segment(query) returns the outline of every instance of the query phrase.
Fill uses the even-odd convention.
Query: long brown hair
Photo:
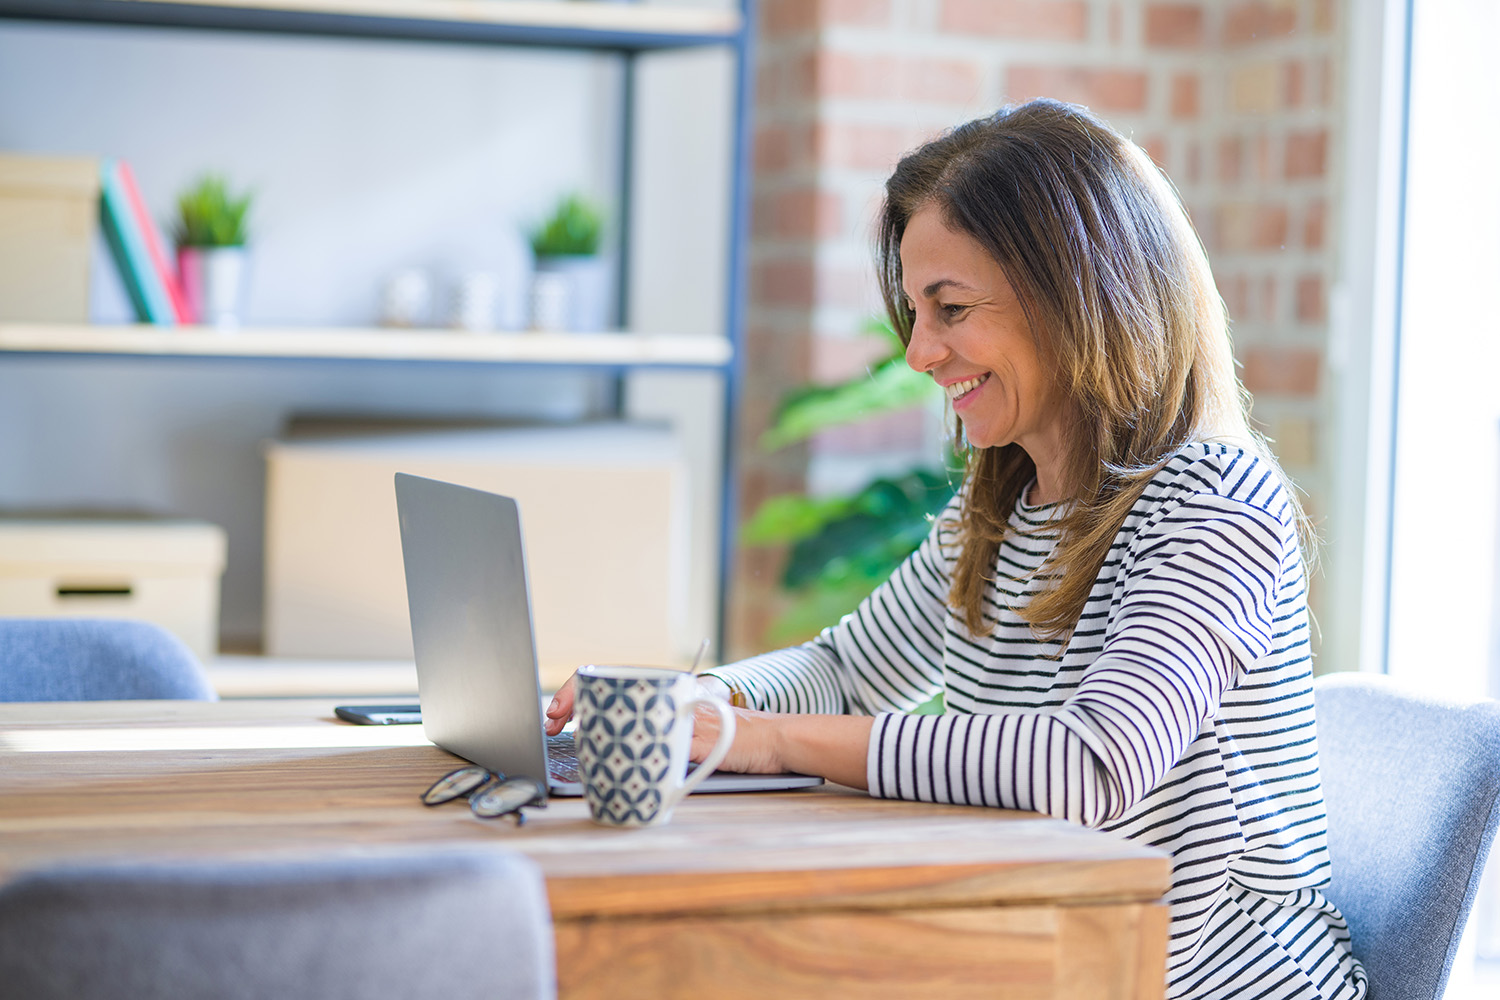
[[[1074,503],[1058,525],[1060,537],[1043,573],[1056,582],[1019,611],[1041,636],[1061,639],[1072,632],[1117,532],[1153,475],[1183,444],[1217,440],[1249,449],[1281,471],[1249,421],[1249,398],[1236,376],[1224,305],[1216,289],[1204,251],[1173,188],[1143,151],[1083,108],[1039,99],[960,126],[902,158],[887,184],[878,231],[877,268],[887,313],[903,341],[909,341],[914,318],[902,288],[900,245],[909,219],[924,206],[937,205],[948,228],[976,239],[1002,268],[1024,311],[1040,354],[1049,363],[1073,414],[1066,432],[1065,491]],[[969,450],[960,519],[962,545],[948,598],[975,636],[989,633],[982,603],[1011,512],[1036,469],[1018,444]],[[1304,542],[1311,539],[1294,490],[1286,486]]]

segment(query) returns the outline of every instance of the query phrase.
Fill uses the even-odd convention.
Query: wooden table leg
[[[1059,981],[1056,996],[1061,1000],[1163,1000],[1165,985],[1168,913],[1164,906],[1134,904],[1128,905],[1059,907]]]

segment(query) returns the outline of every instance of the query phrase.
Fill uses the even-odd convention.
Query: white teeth
[[[948,385],[945,390],[949,399],[954,400],[979,386],[987,376],[980,376],[969,380]]]

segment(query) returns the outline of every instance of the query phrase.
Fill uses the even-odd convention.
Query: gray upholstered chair
[[[1462,705],[1417,696],[1401,690],[1382,677],[1338,673],[1315,681],[1321,765],[1333,868],[1328,895],[1349,921],[1355,953],[1370,975],[1370,1000],[1437,1000],[1441,998],[1500,818],[1500,702],[1488,701]]]
[[[67,618],[0,618],[0,702],[165,699],[214,700],[216,695],[195,655],[175,636],[155,624],[131,620]]]
[[[464,852],[337,857],[303,861],[93,865],[34,872],[0,889],[0,994],[33,1000],[121,1000],[126,997],[189,1000],[365,1000],[378,996],[414,1000],[542,1000],[555,996],[555,964],[547,898],[538,868],[527,857],[506,851]]]

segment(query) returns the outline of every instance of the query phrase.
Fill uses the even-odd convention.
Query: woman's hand
[[[735,739],[719,770],[747,773],[778,773],[787,771],[820,776],[847,786],[862,789],[867,788],[866,761],[873,718],[862,716],[777,714],[747,709],[735,709],[736,723]],[[719,736],[719,719],[711,709],[700,707],[696,712],[690,758],[700,762],[708,756]],[[550,735],[559,734],[574,713],[576,674],[561,687],[546,711],[545,731]],[[726,686],[714,677],[698,678],[698,694],[725,699]]]
[[[745,773],[780,773],[789,769],[781,762],[777,722],[787,717],[754,710],[740,708],[733,710],[735,717],[735,734],[730,750],[718,767],[721,771]],[[708,707],[700,706],[695,713],[690,759],[697,763],[707,758],[718,740],[721,728],[718,714]]]
[[[867,759],[873,718],[866,716],[780,714],[747,709],[735,709],[736,727],[734,742],[719,770],[747,773],[772,773],[791,772],[819,776],[846,786],[867,789]],[[705,708],[697,711],[690,759],[700,761],[707,757],[719,735],[718,716]]]
[[[575,703],[575,693],[576,671],[557,692],[545,712],[544,731],[550,736],[559,734],[572,717]]]

